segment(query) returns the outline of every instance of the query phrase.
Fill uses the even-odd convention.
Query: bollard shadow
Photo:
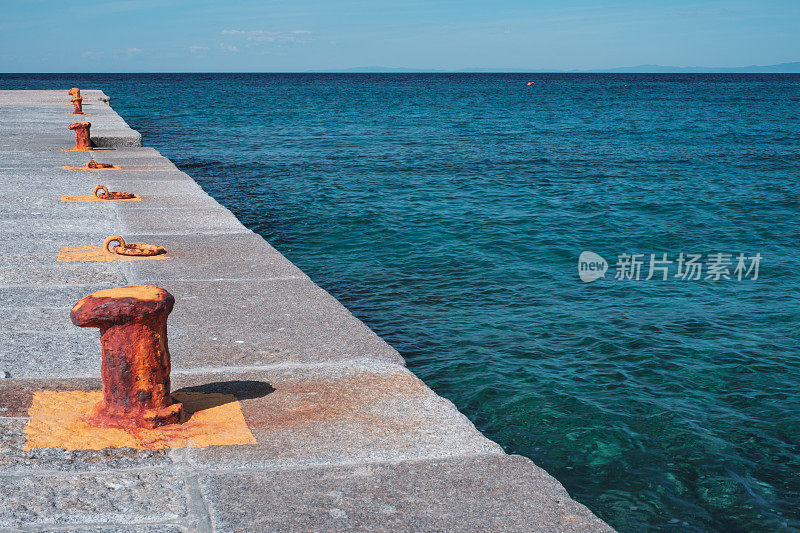
[[[233,402],[261,398],[275,391],[274,387],[266,382],[251,380],[236,380],[223,382],[214,382],[201,385],[181,388],[173,391],[172,394],[178,397],[185,396],[194,396],[198,393],[202,394],[202,400],[195,402],[188,398],[184,403],[184,410],[188,416],[198,411],[220,406]]]

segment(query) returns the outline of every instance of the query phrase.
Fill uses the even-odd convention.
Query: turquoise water
[[[767,531],[800,529],[800,306],[798,302],[800,253],[800,75],[239,75],[0,75],[0,88],[102,87],[132,127],[312,277],[404,355],[410,368],[511,453],[525,454],[558,478],[576,498],[621,531]],[[617,254],[708,254],[715,253],[762,255],[758,280],[612,280]],[[578,277],[577,258],[588,249],[612,263],[605,279],[585,284]]]

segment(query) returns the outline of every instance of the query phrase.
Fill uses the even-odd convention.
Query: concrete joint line
[[[189,517],[192,522],[193,530],[199,533],[211,533],[214,529],[209,507],[198,478],[199,474],[191,470],[192,473],[184,474],[184,485],[187,502],[187,509]]]
[[[171,375],[201,375],[215,373],[236,373],[267,372],[277,370],[300,369],[317,369],[321,368],[340,369],[350,371],[381,371],[402,369],[406,371],[406,366],[398,362],[387,362],[364,358],[352,359],[343,362],[329,361],[314,363],[277,363],[266,365],[229,366],[184,368],[173,366]]]
[[[500,456],[511,457],[504,452],[490,453],[482,453],[466,453],[455,455],[431,455],[410,459],[401,459],[391,460],[383,459],[348,461],[332,463],[312,463],[292,465],[270,466],[231,468],[202,467],[194,464],[199,473],[205,475],[231,474],[235,475],[248,474],[256,474],[262,472],[298,472],[364,466],[391,466],[434,462],[453,461],[467,459],[496,458]]]
[[[262,282],[277,281],[300,280],[308,279],[303,276],[286,276],[272,277],[250,278],[190,278],[186,277],[164,280],[142,279],[136,276],[133,277],[137,284],[152,283],[186,282],[222,282],[226,281],[233,282]],[[133,266],[131,262],[127,262],[128,265]]]
[[[352,359],[342,362],[296,363],[277,363],[269,365],[197,367],[182,369],[173,365],[171,372],[171,376],[182,375],[190,376],[198,375],[228,373],[235,374],[244,374],[254,372],[267,372],[277,370],[296,369],[316,369],[321,368],[340,369],[350,371],[374,371],[378,372],[397,369],[408,370],[403,362],[389,362],[363,358],[361,359]],[[83,380],[97,379],[99,374],[78,374],[76,375],[59,375],[58,379]],[[20,381],[41,381],[41,376],[23,376],[15,377],[9,378]]]
[[[44,530],[49,531],[65,531],[72,532],[79,531],[83,528],[96,528],[100,527],[112,529],[119,526],[119,523],[111,522],[80,522],[82,523],[58,524],[47,524],[20,526],[13,528],[0,528],[0,533],[25,532],[39,533]],[[153,521],[155,522],[126,522],[125,526],[160,526],[164,527],[171,526],[180,528],[184,527],[181,523]]]
[[[185,472],[177,463],[173,463],[148,466],[120,467],[109,470],[56,470],[45,468],[30,467],[24,468],[17,468],[0,473],[0,480],[7,478],[23,478],[33,476],[63,477],[75,475],[96,475],[100,476],[109,475],[116,475],[120,473],[158,473],[181,474]],[[102,450],[87,450],[98,453]],[[177,448],[175,450],[186,450]]]

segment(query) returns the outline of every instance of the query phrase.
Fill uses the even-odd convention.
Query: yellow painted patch
[[[36,448],[61,448],[66,450],[115,448],[126,447],[141,449],[150,449],[255,444],[255,440],[245,421],[239,402],[230,394],[187,392],[174,392],[173,397],[182,403],[188,420],[181,424],[174,424],[154,429],[143,429],[129,430],[91,426],[84,419],[89,409],[102,399],[102,391],[70,391],[64,392],[38,391],[33,394],[32,404],[29,410],[30,420],[25,430],[26,438],[25,450]]]
[[[127,199],[109,200],[105,200],[101,199],[94,195],[85,196],[75,195],[62,195],[60,199],[63,202],[92,202],[97,201],[112,202],[141,201],[141,197],[135,194],[134,198]]]
[[[127,256],[108,252],[101,246],[89,246],[73,247],[65,246],[60,248],[57,261],[61,262],[84,261],[98,261],[102,262],[113,261],[157,260],[171,260],[172,258],[167,254],[163,254],[151,256]]]
[[[120,170],[121,168],[120,166],[114,165],[112,167],[100,168],[91,168],[84,166],[71,166],[66,165],[62,166],[62,170],[75,171],[90,171],[113,170]]]
[[[133,298],[144,301],[150,301],[163,300],[167,293],[164,289],[151,285],[140,285],[136,286],[116,287],[107,289],[103,289],[95,292],[90,295],[94,298]]]

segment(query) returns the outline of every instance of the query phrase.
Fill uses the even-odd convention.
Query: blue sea
[[[401,352],[411,369],[510,453],[526,455],[559,479],[573,496],[620,531],[791,531],[800,527],[800,75],[490,74],[247,74],[13,75],[0,75],[0,88],[103,88],[117,111],[153,145]],[[579,278],[578,257],[586,250],[608,261],[606,276],[588,284]],[[679,276],[693,255],[702,275]]]

